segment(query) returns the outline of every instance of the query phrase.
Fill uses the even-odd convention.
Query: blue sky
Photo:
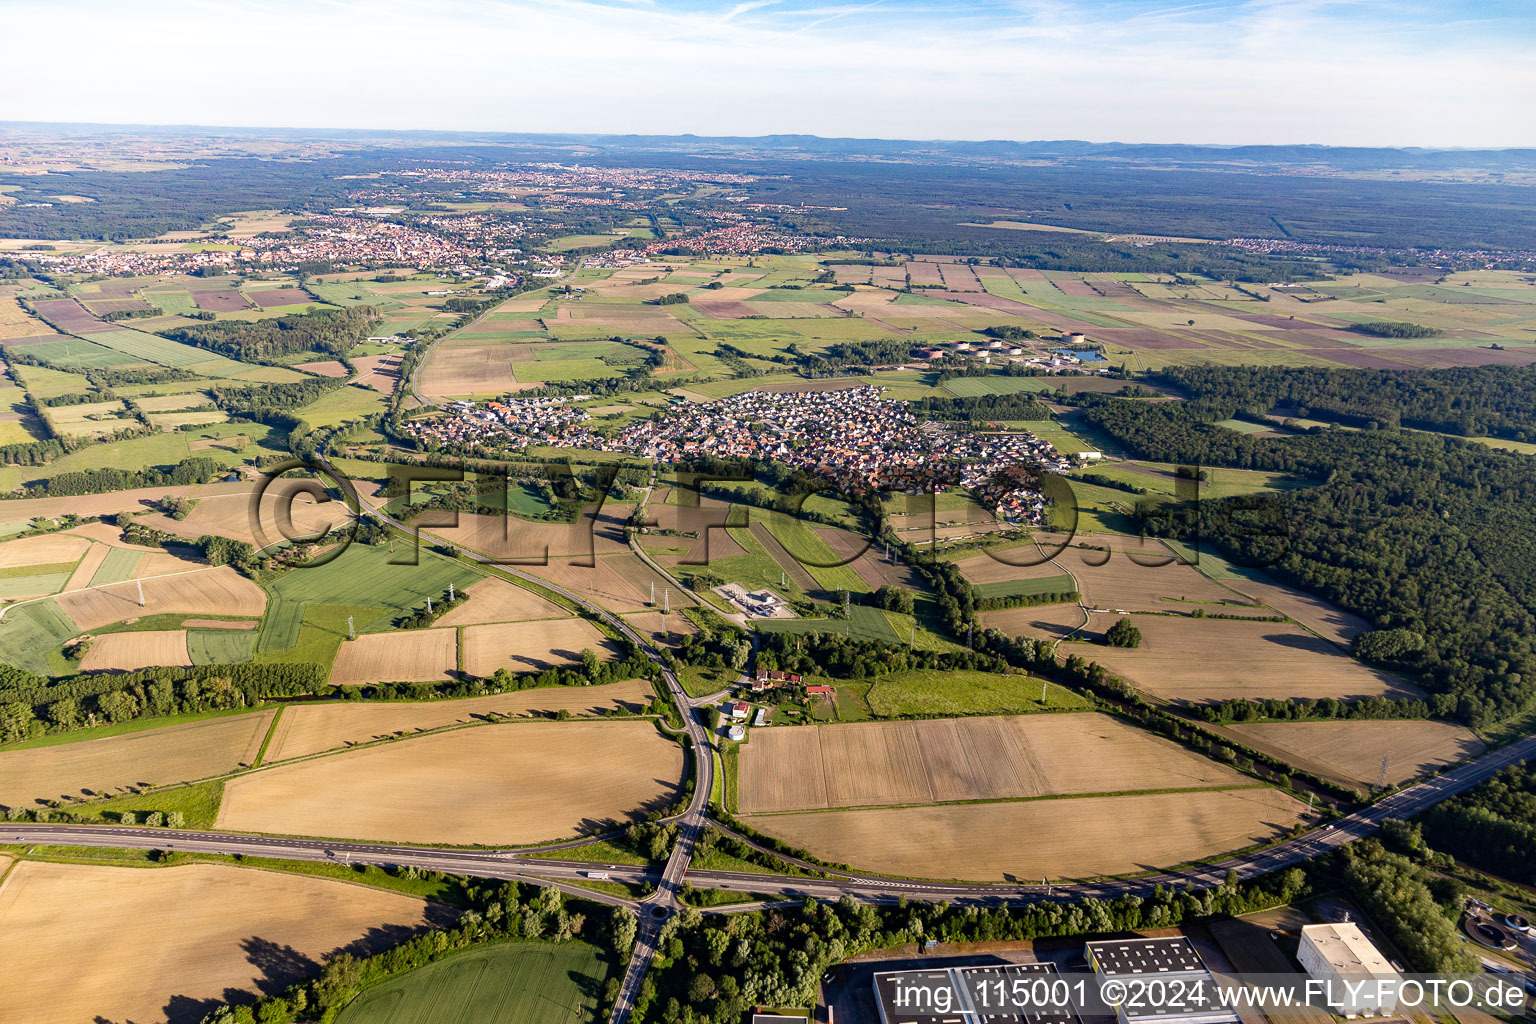
[[[1086,139],[1091,141],[1463,146],[1536,146],[1536,119],[1528,110],[1536,88],[1536,4],[1529,0],[849,0],[431,0],[150,0],[133,4],[55,0],[7,0],[3,16],[9,35],[39,43],[10,49],[0,72],[0,119],[388,128],[725,134],[803,133],[888,138]]]

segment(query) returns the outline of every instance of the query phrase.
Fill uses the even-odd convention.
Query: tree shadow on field
[[[595,1003],[600,1002],[602,991],[602,983],[596,978],[589,974],[576,970],[567,971],[568,978],[572,981],[585,1000],[590,1000]]]
[[[292,985],[319,973],[321,965],[309,956],[288,945],[284,945],[256,936],[241,941],[241,949],[245,952],[247,960],[260,972],[255,982],[256,987],[263,995],[276,995]]]
[[[1340,652],[1339,647],[1316,636],[1275,633],[1264,635],[1263,640],[1283,647],[1295,650],[1337,656]]]
[[[445,905],[429,903],[424,911],[427,918],[426,924],[416,926],[389,924],[371,927],[361,937],[336,948],[321,959],[327,961],[343,953],[362,959],[399,945],[430,929],[447,927],[455,923],[460,913],[456,909]],[[317,964],[314,972],[320,971]]]
[[[228,1002],[248,1005],[254,1001],[254,996],[248,992],[232,989],[226,989],[222,998],[198,998],[182,995],[172,996],[162,1009],[161,1014],[167,1024],[196,1024],[214,1010]],[[103,1024],[103,1018],[96,1018],[96,1024]]]

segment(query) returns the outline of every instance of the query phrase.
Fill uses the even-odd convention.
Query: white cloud
[[[4,119],[336,127],[727,134],[806,133],[909,138],[1085,138],[1090,140],[1440,145],[1531,145],[1536,127],[1523,108],[1536,82],[1525,41],[1474,20],[1447,21],[1446,31],[1383,0],[1256,0],[1083,3],[1047,0],[969,6],[752,0],[689,8],[658,0],[449,0],[428,5],[397,0],[309,3],[191,0],[137,5],[12,2],[4,15],[11,37],[40,43],[11,48],[0,72]]]

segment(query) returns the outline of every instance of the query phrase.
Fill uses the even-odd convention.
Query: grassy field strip
[[[253,770],[262,767],[263,762],[282,717],[285,707],[280,706],[274,715],[252,765]]]

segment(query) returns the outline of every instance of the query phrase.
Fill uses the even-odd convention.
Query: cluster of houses
[[[525,399],[493,400],[481,404],[461,400],[448,402],[445,407],[446,415],[424,420],[407,421],[404,428],[416,437],[431,438],[444,445],[470,448],[487,443],[508,444],[519,447],[532,444],[558,445],[564,447],[596,447],[602,440],[581,426],[592,417],[572,403],[588,400],[593,396],[574,396]]]
[[[488,260],[499,260],[504,254],[496,240],[466,231],[460,234],[427,230],[382,219],[348,208],[346,213],[316,214],[307,218],[304,226],[290,231],[259,234],[217,250],[188,249],[181,243],[127,247],[116,246],[88,252],[26,252],[27,258],[58,272],[115,275],[141,275],[190,272],[209,269],[290,269],[302,263],[326,263],[445,271],[469,278],[481,273]]]
[[[775,670],[758,669],[754,677],[748,681],[747,687],[753,695],[760,696],[783,689],[802,688],[807,698],[811,700],[832,699],[835,695],[835,687],[818,683],[804,687],[801,675]],[[743,700],[732,700],[721,707],[728,721],[727,738],[738,742],[745,738],[745,726],[750,718],[753,726],[761,727],[769,724],[770,709],[766,707],[753,705]]]
[[[748,392],[705,404],[685,404],[656,419],[632,422],[613,438],[599,437],[586,426],[587,414],[569,404],[587,396],[490,402],[483,408],[468,402],[453,403],[445,416],[412,424],[414,433],[461,445],[541,445],[627,453],[674,465],[702,457],[778,462],[804,469],[850,493],[942,491],[956,485],[998,496],[996,510],[1011,521],[1040,522],[1045,502],[1031,482],[1034,471],[1066,472],[1072,463],[1046,442],[1025,432],[982,433],[919,420],[904,401],[884,400],[881,387],[865,386],[839,390],[806,392]]]

